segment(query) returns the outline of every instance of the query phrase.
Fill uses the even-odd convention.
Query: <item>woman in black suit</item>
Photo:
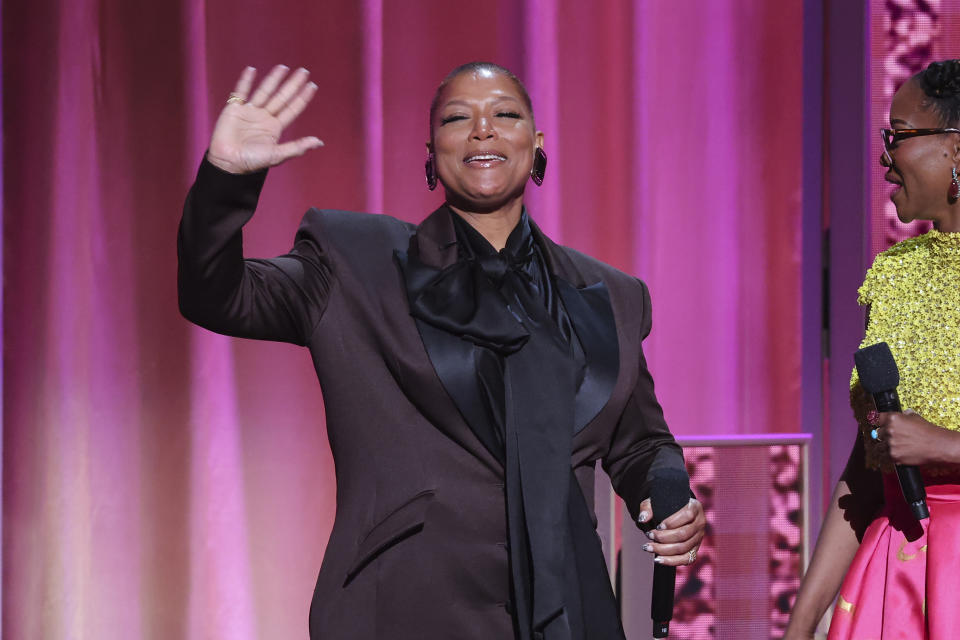
[[[497,64],[473,63],[455,69],[441,84],[432,103],[426,172],[428,187],[444,186],[445,203],[417,227],[387,216],[312,210],[305,215],[290,254],[270,260],[244,260],[240,229],[252,215],[268,168],[323,144],[313,136],[280,144],[281,131],[301,113],[317,91],[305,70],[274,69],[251,95],[255,71],[246,68],[216,124],[209,148],[186,204],[179,237],[181,311],[192,322],[225,334],[293,342],[310,348],[324,395],[328,432],[337,472],[337,512],[310,612],[312,638],[545,638],[549,640],[623,638],[590,508],[594,465],[599,459],[638,522],[650,523],[649,482],[659,474],[683,474],[683,457],[663,420],[640,344],[650,329],[649,295],[643,282],[552,241],[541,233],[522,205],[527,180],[543,181],[546,158],[527,92],[515,76]],[[650,533],[647,549],[666,565],[693,563],[706,524],[701,505],[694,498]]]

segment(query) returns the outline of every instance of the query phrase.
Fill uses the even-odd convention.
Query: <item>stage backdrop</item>
[[[530,196],[531,213],[551,236],[647,280],[653,295],[654,329],[646,347],[669,422],[682,435],[798,431],[801,87],[801,2],[520,1],[452,2],[217,0],[8,0],[2,4],[3,122],[3,636],[10,638],[306,638],[309,599],[334,514],[334,471],[325,436],[322,401],[306,352],[290,346],[229,340],[190,326],[177,313],[175,237],[180,208],[206,144],[211,124],[243,66],[306,65],[321,89],[290,135],[316,134],[327,147],[270,172],[257,215],[245,231],[248,256],[278,255],[289,247],[299,218],[309,205],[383,212],[416,222],[441,202],[423,186],[427,109],[435,85],[450,68],[471,59],[489,59],[508,66],[527,81],[550,159],[545,185]]]

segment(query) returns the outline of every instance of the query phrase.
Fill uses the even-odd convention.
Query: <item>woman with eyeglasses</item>
[[[890,108],[890,129],[883,129],[884,147],[880,162],[887,170],[885,179],[894,185],[891,197],[901,221],[932,220],[935,228],[924,235],[904,241],[877,256],[859,292],[859,302],[867,307],[867,329],[861,347],[886,342],[892,351],[900,373],[899,395],[904,412],[878,413],[854,371],[851,383],[851,404],[861,431],[834,495],[784,637],[809,639],[832,600],[837,597],[828,640],[900,638],[946,640],[960,636],[960,614],[956,605],[960,586],[960,239],[960,59],[934,63],[905,83],[896,93]],[[924,479],[930,516],[918,522],[904,502],[894,468],[896,464],[919,466]]]
[[[311,210],[305,215],[289,254],[272,259],[243,259],[242,226],[252,217],[267,169],[321,144],[315,137],[279,143],[280,132],[300,114],[318,90],[303,71],[276,67],[254,91],[254,69],[244,71],[220,116],[184,210],[179,237],[179,291],[182,314],[199,325],[229,335],[291,342],[309,347],[323,393],[328,434],[336,469],[337,513],[313,596],[309,620],[311,637],[345,639],[624,640],[592,510],[594,467],[600,461],[635,518],[651,531],[645,549],[667,566],[693,563],[707,523],[700,502],[690,498],[682,452],[664,421],[640,345],[651,329],[650,297],[643,282],[548,239],[523,207],[526,185],[543,181],[547,161],[528,93],[515,75],[494,63],[471,63],[455,69],[439,86],[431,102],[425,172],[428,189],[442,188],[444,202],[417,227],[387,215]],[[658,478],[680,478],[677,499],[656,513],[648,497]]]

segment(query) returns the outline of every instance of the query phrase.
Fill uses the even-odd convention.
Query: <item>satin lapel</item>
[[[446,206],[441,206],[426,218],[418,227],[416,232],[411,241],[417,252],[422,263],[435,269],[441,270],[452,265],[457,261],[458,255],[456,243],[456,233],[450,216],[454,214]]]
[[[414,318],[427,354],[441,383],[468,426],[489,452],[503,465],[504,453],[495,436],[486,426],[490,421],[485,419],[485,409],[475,368],[473,343]],[[417,265],[412,263],[407,252],[396,251],[396,257],[404,278],[407,293],[418,290],[438,272],[455,263],[458,257],[455,232],[449,210],[442,206],[428,217],[418,228],[417,232],[411,240],[411,248],[418,256]]]
[[[617,328],[608,290],[602,280],[587,286],[580,273],[561,247],[545,236],[531,220],[536,238],[546,250],[549,262],[548,268],[554,275],[557,288],[585,355],[586,367],[584,379],[576,394],[574,413],[574,434],[578,433],[596,417],[609,400],[617,380],[619,371],[619,344],[617,336]]]
[[[586,369],[584,379],[576,394],[574,412],[574,435],[582,430],[601,410],[610,398],[617,379],[619,368],[619,347],[613,313],[608,291],[603,281],[580,289],[557,277],[556,285],[583,349],[586,360]]]

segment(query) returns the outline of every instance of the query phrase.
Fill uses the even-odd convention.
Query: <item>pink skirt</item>
[[[869,525],[840,590],[827,640],[949,640],[960,638],[960,505],[960,484],[948,484],[934,478],[929,480],[926,489],[930,518],[919,523],[914,519],[902,497],[895,474],[884,474],[886,505],[880,515]]]

